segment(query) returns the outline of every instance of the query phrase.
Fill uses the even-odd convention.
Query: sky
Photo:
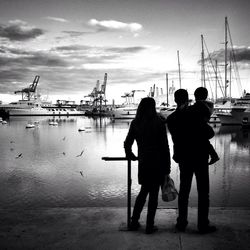
[[[239,97],[244,89],[250,93],[250,34],[249,30],[250,20],[250,0],[219,0],[215,1],[199,0],[70,0],[0,0],[0,100],[8,102],[20,99],[20,95],[15,95],[14,91],[20,90],[30,85],[37,74],[40,78],[37,89],[43,98],[54,101],[58,99],[74,100],[78,103],[82,100],[87,100],[98,80],[103,84],[104,74],[108,73],[106,96],[109,104],[114,99],[117,104],[125,100],[121,97],[124,93],[134,90],[145,90],[145,96],[154,84],[166,93],[166,74],[168,74],[168,83],[177,89],[180,87],[187,89],[191,96],[197,87],[201,86],[201,33],[204,37],[205,57],[218,61],[218,70],[222,87],[224,83],[224,47],[225,33],[224,22],[227,15],[239,76],[231,74],[231,90],[232,96]],[[207,73],[207,86],[211,98],[215,93],[214,73]],[[207,72],[211,72],[211,63],[206,65]],[[181,74],[181,87],[178,74],[179,67]],[[179,51],[180,68],[178,65],[177,51]]]

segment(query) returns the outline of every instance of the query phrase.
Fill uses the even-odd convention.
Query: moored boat
[[[121,107],[115,108],[111,111],[111,117],[114,119],[134,119],[136,114],[138,105],[134,105],[136,104],[132,105],[125,105]]]
[[[242,98],[236,99],[234,103],[232,103],[230,107],[226,109],[216,113],[220,120],[222,125],[250,125],[250,93],[246,93]]]
[[[32,123],[28,123],[26,126],[27,129],[31,128],[35,128],[35,124]]]
[[[44,105],[42,101],[36,100],[20,100],[17,102],[13,102],[9,104],[4,104],[0,105],[0,109],[5,116],[69,116],[84,115],[84,111],[77,110],[77,105],[59,104],[48,104]]]
[[[16,102],[12,102],[8,104],[0,104],[0,113],[2,117],[11,116],[67,116],[84,115],[85,112],[77,109],[77,106],[74,101],[58,100],[56,104],[52,104],[51,102],[46,102],[41,100],[40,96],[36,91],[37,86],[40,76],[36,76],[32,84],[28,87],[21,90],[15,91],[15,94],[20,93],[22,94],[22,99]]]
[[[49,125],[53,126],[57,126],[58,124],[59,123],[55,121],[51,121],[50,120]]]

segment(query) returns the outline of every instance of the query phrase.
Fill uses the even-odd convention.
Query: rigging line
[[[215,67],[212,61],[212,59],[209,52],[205,41],[204,42],[205,46],[208,56],[209,60],[215,74]],[[220,77],[221,83],[218,79],[218,82],[220,89],[222,93],[222,95],[224,95],[224,91],[223,93],[224,89],[222,87],[222,78],[220,74]]]
[[[238,85],[238,89],[240,93],[238,94],[242,95],[242,86],[239,73],[238,66],[236,62],[236,55],[235,51],[233,47],[233,45],[230,29],[228,25],[228,31],[230,40],[232,53],[235,66],[236,74],[236,81]]]
[[[212,61],[212,59],[208,50],[205,40],[204,39],[204,43],[208,56],[209,60],[215,74],[215,69],[214,65]],[[222,84],[219,80],[218,83],[218,84],[223,96],[225,96],[225,94],[224,90],[222,86]],[[220,78],[221,80],[221,75]]]
[[[207,78],[209,85],[210,90],[212,97],[213,101],[214,100],[214,96],[211,84],[211,80],[212,78],[210,70],[205,70],[205,72],[206,72],[208,77]],[[206,69],[210,69],[209,68],[206,64]]]
[[[239,94],[242,95],[242,88],[241,81],[239,73],[238,66],[236,60],[235,52],[232,53],[234,58],[233,63],[233,68],[235,76],[235,79],[237,83],[238,87]]]

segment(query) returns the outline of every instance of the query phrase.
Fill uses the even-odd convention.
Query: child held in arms
[[[213,102],[206,100],[208,96],[208,92],[206,88],[202,87],[200,87],[196,89],[194,93],[196,103],[194,104],[198,110],[199,119],[200,119],[204,122],[208,123],[209,120],[212,114],[214,109],[214,105]],[[219,160],[219,157],[212,144],[210,142],[209,145],[209,152],[210,158],[209,165],[213,164]]]

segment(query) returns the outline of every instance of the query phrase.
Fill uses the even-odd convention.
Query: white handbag
[[[164,181],[163,185],[161,186],[162,194],[162,200],[166,202],[168,202],[172,201],[176,199],[178,195],[178,191],[176,190],[174,182],[172,178],[168,175],[166,175]]]

